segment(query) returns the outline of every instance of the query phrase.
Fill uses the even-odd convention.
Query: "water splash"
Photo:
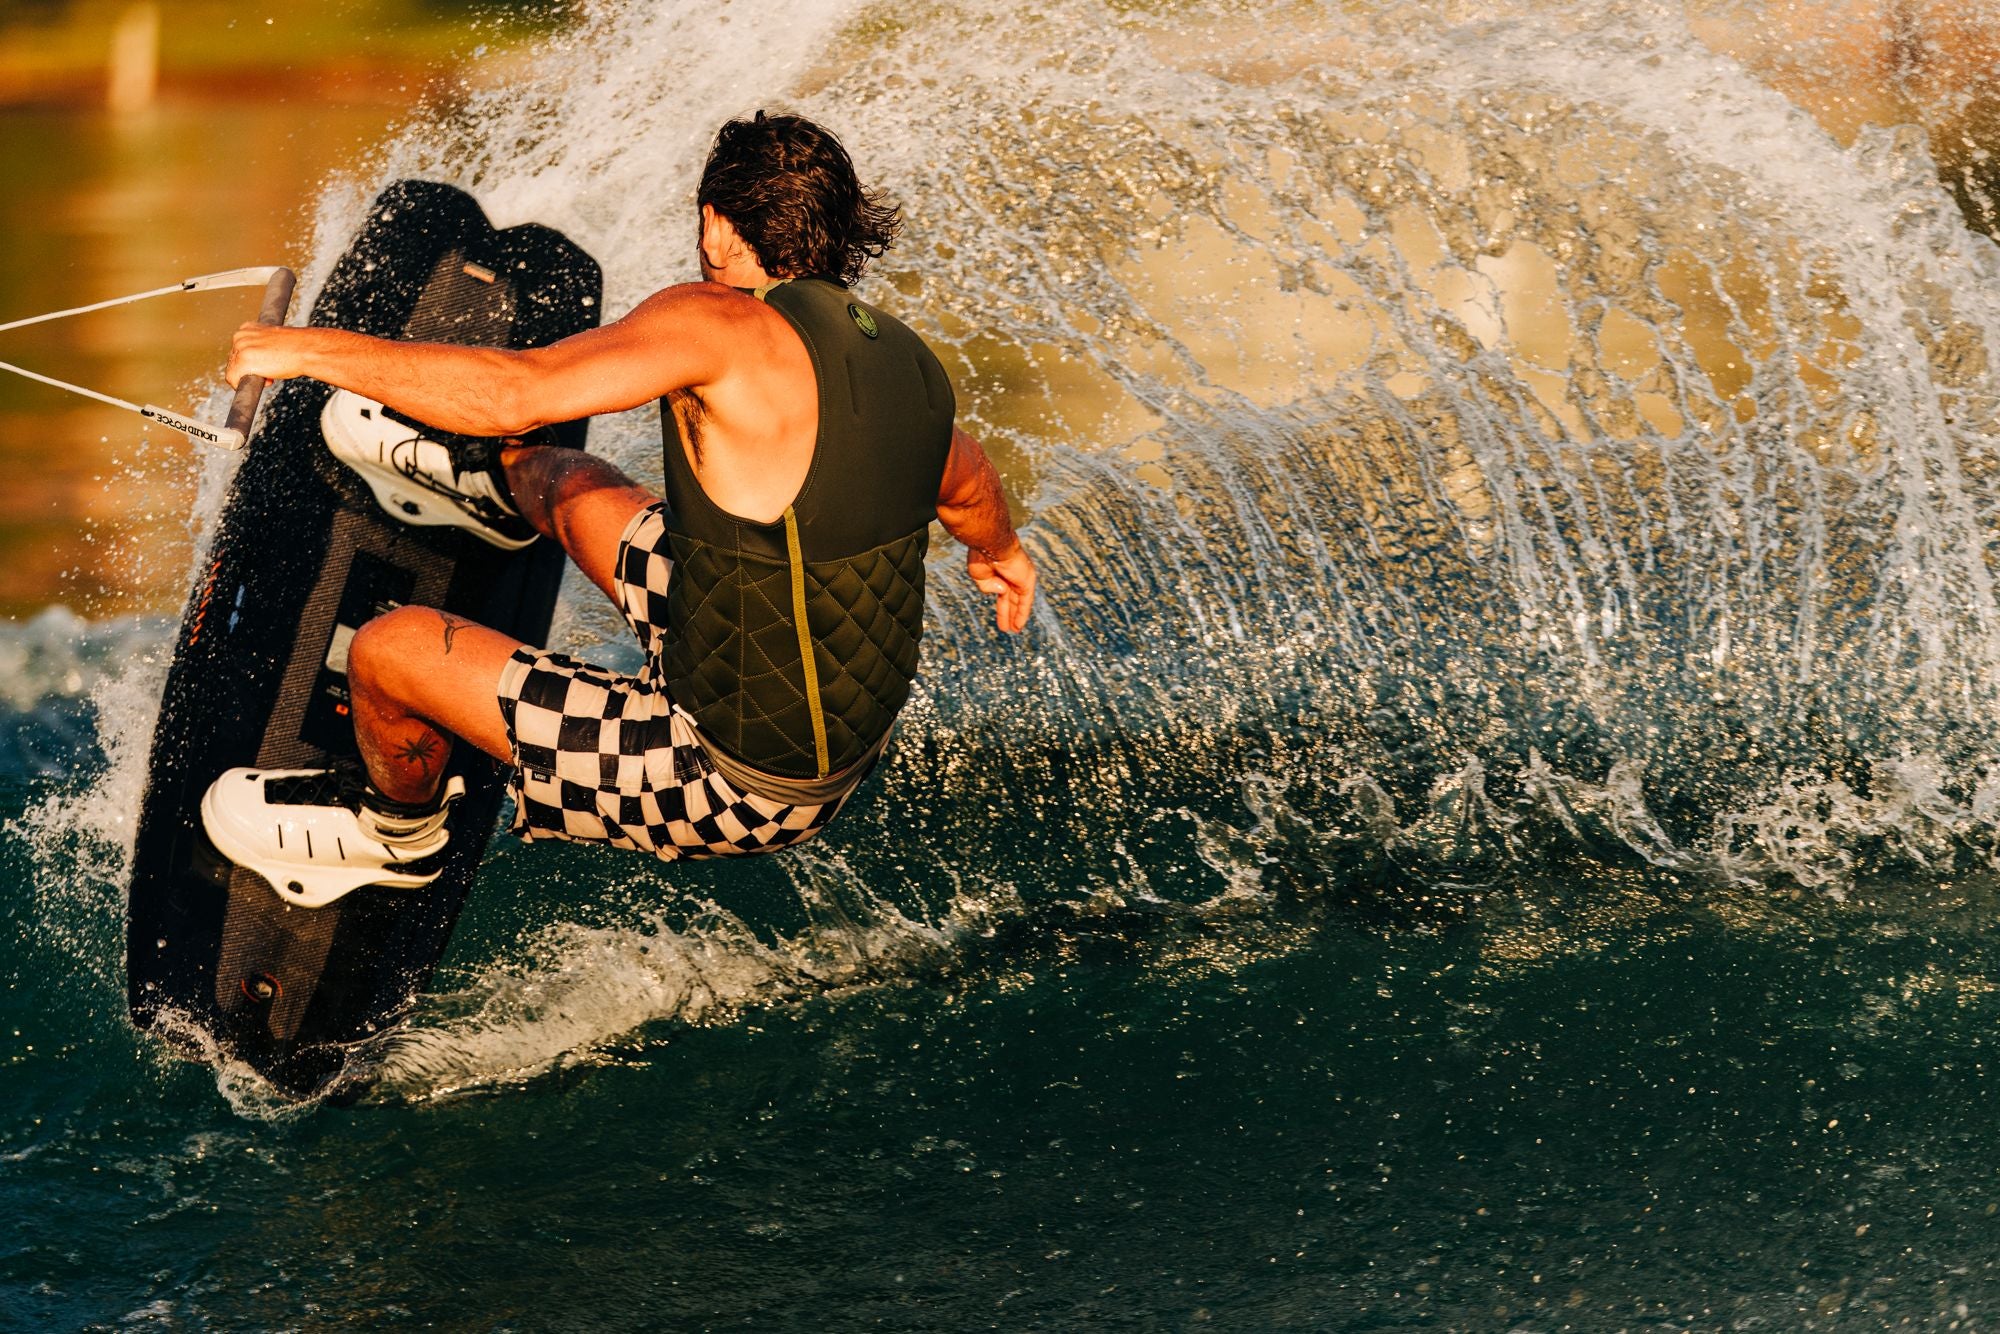
[[[1996,253],[1955,210],[1921,134],[1876,130],[1842,145],[1745,67],[1701,42],[1680,5],[1394,3],[1250,10],[1236,3],[889,6],[819,3],[785,13],[596,1],[519,84],[404,132],[365,175],[333,184],[320,201],[310,289],[382,183],[422,173],[474,189],[502,224],[534,217],[566,229],[606,264],[608,314],[693,271],[687,216],[696,168],[716,121],[761,106],[788,106],[837,126],[864,169],[906,205],[911,229],[866,290],[922,327],[952,364],[965,416],[1023,484],[1046,600],[1026,641],[1003,641],[945,553],[937,557],[926,669],[891,766],[815,856],[780,859],[800,931],[773,933],[744,913],[548,927],[437,1003],[389,1056],[390,1085],[416,1096],[560,1066],[627,1030],[869,979],[1008,923],[1131,911],[1130,921],[1244,919],[1282,937],[1286,901],[1329,894],[1451,899],[1570,861],[1733,885],[1841,888],[1873,870],[1992,864],[1999,610],[1994,591]],[[643,479],[658,477],[654,413],[600,422],[592,445]],[[615,616],[577,584],[558,619],[561,646],[595,652],[623,636]],[[135,788],[131,751],[44,828],[73,828]],[[135,719],[150,677],[135,671],[103,698]]]
[[[966,28],[924,33],[849,81],[849,93],[890,64],[932,69],[969,104],[977,134],[930,158],[947,253],[898,278],[953,295],[955,316],[1038,365],[1047,349],[1095,368],[1101,392],[1155,419],[1120,455],[1034,446],[1054,646],[1034,663],[981,647],[968,604],[955,606],[934,683],[946,752],[969,714],[1001,700],[1039,729],[994,787],[1080,792],[1060,845],[1074,850],[1170,795],[1276,771],[1307,818],[1333,829],[1360,784],[1398,811],[1393,837],[1418,884],[1493,873],[1585,831],[1562,813],[1576,802],[1627,812],[1590,832],[1589,854],[1826,882],[1929,842],[1893,834],[1915,809],[1890,797],[1901,775],[1926,766],[1970,833],[1993,739],[1996,636],[1991,544],[1993,245],[1965,229],[1918,137],[1880,132],[1843,150],[1801,112],[1695,39],[1675,6],[1572,7],[1413,26],[1438,6],[1402,5],[1288,34],[1260,26],[1261,49],[1338,50],[1341,59],[1239,72],[1241,48],[1190,42],[1174,17],[1112,16],[1075,57],[984,78]],[[1774,852],[1779,803],[1839,789],[1859,796],[1835,837],[1849,853],[1823,868]],[[963,23],[1005,25],[997,7]]]
[[[380,1096],[429,1099],[512,1084],[557,1070],[607,1059],[607,1042],[665,1018],[684,1025],[726,1022],[749,1010],[922,972],[950,958],[952,929],[905,918],[863,890],[837,855],[802,849],[790,864],[812,921],[804,930],[774,939],[713,902],[698,904],[691,913],[644,912],[606,928],[561,921],[537,932],[497,965],[481,966],[466,986],[431,997],[415,1024],[392,1033],[383,1044]]]

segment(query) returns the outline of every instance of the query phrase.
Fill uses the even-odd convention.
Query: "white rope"
[[[0,370],[4,370],[41,383],[69,391],[109,405],[137,412],[144,411],[140,405],[1,361]]]
[[[266,285],[277,270],[276,265],[231,270],[186,279],[177,284],[131,295],[0,324],[0,333],[11,330],[172,294],[237,287]]]
[[[243,447],[243,432],[229,427],[210,428],[176,413],[151,405],[139,404],[1,361],[0,370],[141,415],[197,440],[234,449]],[[178,284],[83,306],[0,324],[0,332],[177,293],[268,284],[279,269],[273,266],[230,270],[183,280]]]
[[[0,361],[0,369],[48,385],[69,391],[111,406],[134,412],[150,420],[158,422],[193,439],[231,449],[241,449],[244,443],[243,433],[228,426],[210,427],[181,415],[153,405],[141,405]]]

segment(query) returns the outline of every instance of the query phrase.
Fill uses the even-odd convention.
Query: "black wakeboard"
[[[295,379],[275,387],[226,498],[214,542],[186,606],[157,724],[133,857],[128,906],[128,999],[133,1020],[197,1052],[242,1060],[286,1094],[303,1098],[365,1080],[365,1071],[345,1069],[352,1046],[391,1027],[421,993],[446,945],[496,821],[504,771],[469,745],[456,746],[447,774],[462,774],[469,790],[452,812],[445,869],[421,890],[362,888],[320,909],[286,904],[264,878],[219,859],[200,828],[199,801],[212,780],[229,767],[310,768],[356,756],[344,671],[347,638],[370,617],[401,603],[439,607],[539,645],[548,631],[566,557],[548,540],[508,553],[459,528],[405,526],[382,510],[364,482],[327,452],[318,425],[331,387]],[[394,338],[518,348],[545,345],[598,323],[602,276],[597,262],[557,232],[535,224],[495,230],[471,196],[442,184],[404,180],[383,193],[316,300],[309,323]],[[583,448],[582,422],[556,428],[560,444]]]

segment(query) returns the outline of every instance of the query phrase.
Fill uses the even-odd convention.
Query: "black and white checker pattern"
[[[672,702],[659,681],[670,573],[663,502],[642,511],[626,529],[618,554],[620,606],[646,652],[640,676],[624,676],[564,655],[523,646],[502,672],[498,702],[512,742],[516,770],[510,785],[517,806],[512,832],[523,838],[599,842],[652,853],[664,859],[741,855],[774,850],[803,842],[829,823],[853,790],[822,804],[790,805],[741,791],[718,772],[697,738],[694,719]]]

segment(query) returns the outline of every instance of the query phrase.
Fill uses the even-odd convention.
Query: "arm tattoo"
[[[444,651],[448,656],[452,651],[455,635],[461,629],[473,623],[468,620],[440,611],[436,612],[443,623]]]

